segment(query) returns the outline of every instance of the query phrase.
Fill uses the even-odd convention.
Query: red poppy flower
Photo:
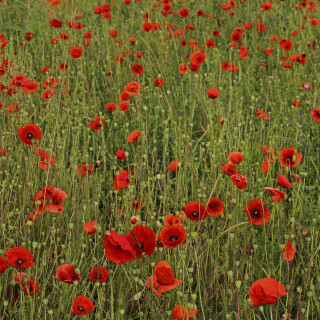
[[[212,33],[213,37],[217,37],[221,34],[220,33],[218,30],[214,30]]]
[[[82,42],[83,45],[85,46],[89,46],[91,42],[90,39],[84,39]]]
[[[272,147],[268,147],[265,145],[263,145],[264,155],[267,155],[268,156],[268,160],[272,162],[276,161],[276,158],[274,156],[274,151]]]
[[[97,221],[90,221],[92,222],[88,222],[82,226],[83,230],[87,232],[89,235],[93,235],[96,234],[97,230],[96,224],[97,226]]]
[[[37,125],[33,124],[28,124],[18,130],[18,135],[21,141],[26,144],[29,145],[33,145],[32,140],[41,140],[41,131],[39,127]],[[34,144],[36,143],[35,141]]]
[[[146,255],[151,256],[155,248],[156,244],[156,235],[154,231],[150,228],[146,226],[136,226],[129,232],[128,236],[128,240],[135,251],[136,258],[140,259],[142,255],[142,251],[146,253]]]
[[[284,260],[289,261],[293,260],[295,254],[297,249],[296,248],[292,248],[292,244],[291,242],[287,242],[284,249],[282,251]]]
[[[291,50],[293,45],[291,40],[285,40],[283,39],[279,41],[279,45],[286,51],[290,51]]]
[[[148,32],[152,31],[153,27],[152,23],[147,22],[143,24],[142,27],[144,31]]]
[[[105,249],[105,254],[107,258],[111,261],[115,263],[120,264],[131,261],[135,259],[136,251],[132,247],[130,243],[127,235],[121,235],[111,229],[110,235],[104,235],[104,240],[103,245]]]
[[[283,62],[282,65],[286,68],[292,68],[293,67],[290,63],[286,62]]]
[[[220,94],[218,90],[215,88],[210,88],[209,90],[208,88],[207,94],[209,98],[214,99],[218,98]]]
[[[297,154],[297,150],[294,148],[287,148],[283,147],[279,154],[279,161],[280,165],[284,168],[289,167],[293,168],[298,166],[300,163],[302,159],[302,152],[298,153]]]
[[[265,278],[258,280],[252,284],[249,290],[249,294],[254,307],[267,304],[273,304],[277,302],[279,298],[286,295],[285,286],[276,280],[272,278]]]
[[[261,225],[269,221],[269,220],[271,216],[264,203],[264,202],[259,199],[255,199],[246,204],[245,211],[248,216],[248,221],[253,224],[256,225]]]
[[[77,296],[73,302],[71,311],[76,315],[85,315],[93,311],[94,307],[94,306],[91,300],[88,298],[84,296]]]
[[[261,109],[261,111],[258,107],[256,110],[256,115],[261,119],[265,120],[269,120],[268,114],[264,112],[264,109]]]
[[[34,209],[36,214],[44,214],[46,211],[46,203],[47,197],[45,200],[45,194],[43,190],[41,190],[32,198],[33,204],[33,209]]]
[[[88,166],[85,164],[81,165],[78,165],[78,168],[77,169],[78,173],[82,178],[88,175],[88,176],[92,176],[94,173],[94,166],[90,164]]]
[[[249,23],[243,23],[243,27],[248,30],[252,28],[253,26],[251,22]]]
[[[241,191],[247,187],[247,179],[243,176],[239,174],[234,174],[236,175],[232,175],[231,178],[232,182],[236,185],[239,190],[240,191]]]
[[[317,122],[319,122],[320,120],[320,110],[318,109],[311,109],[311,115],[314,121],[315,120]]]
[[[40,156],[40,162],[39,167],[44,170],[48,170],[49,166],[51,167],[54,165],[55,161],[55,160],[51,153],[50,152],[50,156],[46,151],[41,151],[41,150],[40,146],[36,148],[35,152],[35,156]]]
[[[206,206],[207,204],[206,212],[207,210],[208,215],[213,216],[217,216],[222,214],[224,210],[224,205],[220,199],[218,198],[212,198],[207,202]]]
[[[126,158],[125,151],[123,150],[117,150],[116,155],[117,159],[122,160],[124,160]]]
[[[179,246],[183,244],[185,240],[187,235],[186,231],[182,225],[180,224],[176,224],[171,226],[163,228],[160,232],[159,235],[159,239],[163,245],[167,248],[175,248],[173,247]]]
[[[179,280],[173,277],[174,273],[170,265],[165,261],[160,261],[155,267],[154,274],[150,277],[148,279],[146,283],[148,287],[152,289],[156,295],[161,296],[162,293],[171,290],[175,288],[180,284],[182,283],[182,280]]]
[[[272,1],[270,2],[266,2],[263,4],[258,7],[264,10],[270,10],[272,7]]]
[[[244,155],[240,152],[231,152],[228,156],[228,161],[231,163],[237,164],[242,162],[244,158]]]
[[[124,92],[123,92],[119,94],[119,101],[123,101],[128,100],[133,98],[128,94],[129,93]]]
[[[226,174],[231,177],[232,175],[237,174],[238,174],[239,171],[237,170],[236,169],[234,164],[224,164],[221,168],[222,171]]]
[[[141,135],[140,131],[136,130],[134,131],[129,135],[127,139],[128,143],[132,143],[138,141]]]
[[[105,106],[106,110],[111,112],[115,110],[116,108],[116,107],[115,103],[107,103]]]
[[[190,57],[190,60],[192,64],[198,66],[202,64],[206,59],[206,54],[201,52],[202,51],[196,51],[192,53]]]
[[[97,131],[102,128],[105,124],[105,119],[104,119],[100,117],[94,117],[94,121],[89,121],[89,125],[93,130]]]
[[[189,69],[188,66],[184,63],[180,63],[179,66],[179,68],[178,72],[182,75],[184,75],[187,71],[188,73]]]
[[[118,190],[119,191],[127,187],[129,187],[127,186],[133,183],[130,181],[129,180],[129,175],[127,170],[119,170],[118,173],[119,174],[114,177],[113,185],[114,183],[113,188],[114,190]]]
[[[239,50],[240,58],[243,59],[247,59],[248,52],[250,52],[245,48],[246,47],[242,45]]]
[[[125,101],[124,101],[120,103],[119,106],[119,110],[124,112],[130,109],[130,105],[129,102]]]
[[[195,315],[198,316],[199,314],[199,312],[197,308],[195,312],[193,308],[191,308],[189,309],[180,305],[176,305],[178,306],[175,306],[171,315],[173,319],[180,320],[191,319],[195,317]]]
[[[313,25],[318,26],[319,25],[319,21],[315,18],[311,18],[313,19],[310,19],[310,25]]]
[[[264,187],[265,190],[273,195],[272,199],[277,203],[280,202],[281,198],[283,200],[285,200],[285,192],[280,191],[271,187]]]
[[[48,100],[52,98],[54,96],[54,92],[50,89],[47,89],[43,92],[42,97],[44,100]]]
[[[73,46],[69,49],[69,52],[72,58],[76,59],[81,57],[83,50],[83,49],[75,45]]]
[[[135,94],[136,95],[140,93],[141,86],[140,85],[138,82],[136,82],[132,81],[134,82],[129,82],[125,87],[124,85],[124,89],[127,94],[131,95]]]
[[[262,164],[261,169],[264,174],[268,173],[269,169],[270,169],[271,165],[269,162],[269,160],[265,160]]]
[[[8,107],[7,112],[10,114],[18,111],[19,107],[17,104],[12,104]]]
[[[17,284],[20,286],[23,284],[24,280],[24,279],[28,274],[24,272],[18,272],[14,274],[13,273],[13,277]],[[31,275],[32,277],[32,274]]]
[[[68,69],[68,65],[66,64],[60,64],[59,68],[61,69],[59,70],[64,70],[64,71]]]
[[[26,34],[25,32],[25,37],[26,41],[31,41],[33,38],[33,34],[31,32],[27,32]]]
[[[160,78],[156,78],[155,80],[154,78],[154,83],[156,87],[162,87],[164,84],[164,80]]]
[[[6,156],[7,154],[7,152],[5,148],[1,149],[3,148],[0,148],[0,156]]]
[[[7,259],[3,258],[5,257],[0,256],[0,274],[5,272],[8,267],[8,263]]]
[[[260,32],[264,32],[266,29],[265,25],[262,23],[257,23],[256,28],[257,31]]]
[[[57,19],[53,19],[50,21],[50,25],[56,28],[60,28],[62,27],[62,23],[58,20]]]
[[[97,282],[101,283],[106,282],[109,275],[109,271],[106,268],[102,267],[96,267],[92,269],[91,270],[89,274],[89,280],[90,280],[95,283]]]
[[[170,214],[166,215],[164,222],[164,225],[167,227],[172,226],[172,225],[180,223],[180,220],[178,216],[174,216],[173,214]]]
[[[212,39],[208,39],[205,43],[207,49],[214,48],[216,44],[214,43]]]
[[[189,10],[187,8],[183,8],[179,11],[179,15],[184,18],[188,17],[189,15]]]
[[[31,94],[37,91],[39,87],[39,83],[36,81],[29,81],[29,80],[25,82],[23,88],[22,87],[22,92],[26,94]]]
[[[293,186],[290,182],[285,176],[280,173],[282,172],[280,172],[277,179],[277,184],[283,188],[293,188]]]
[[[61,202],[65,200],[68,196],[67,195],[64,191],[57,188],[53,188],[53,194],[51,200],[53,201],[47,205],[47,211],[54,213],[58,213],[60,214],[64,212],[64,206]]]
[[[140,200],[134,200],[132,203],[132,208],[136,210],[139,210],[142,206],[142,204]]]
[[[202,220],[208,217],[208,212],[206,211],[204,206],[198,202],[191,202],[187,204],[186,204],[184,208],[184,211],[186,215],[189,219],[193,221],[197,221]]]
[[[180,166],[179,168],[179,163],[181,163],[181,161],[177,159],[176,159],[170,163],[168,169],[173,172],[179,170]]]
[[[59,280],[69,284],[73,284],[75,280],[76,281],[80,281],[82,278],[82,276],[77,274],[74,270],[76,266],[68,264],[63,264],[57,268],[56,275],[58,279]]]
[[[24,284],[23,291],[25,295],[27,295],[31,296],[38,292],[39,287],[37,282],[33,280],[29,280]]]
[[[141,75],[142,75],[144,70],[143,66],[142,66],[138,64],[134,64],[131,69],[132,71],[136,76]]]
[[[35,262],[31,261],[33,260],[33,254],[25,248],[23,247],[13,247],[15,248],[8,249],[5,254],[7,258],[8,262],[8,264],[12,266],[13,267],[20,269],[24,269],[35,266]]]

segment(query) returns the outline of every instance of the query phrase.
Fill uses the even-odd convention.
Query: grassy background
[[[191,11],[187,19],[171,15],[167,18],[152,10],[156,6],[154,1],[133,2],[127,6],[121,1],[110,2],[112,17],[110,21],[92,13],[95,6],[105,4],[97,1],[62,1],[61,7],[53,7],[45,1],[4,1],[0,6],[1,32],[9,42],[2,57],[12,61],[11,75],[22,74],[41,83],[50,75],[67,83],[54,89],[55,95],[49,104],[37,93],[30,95],[18,94],[9,96],[2,92],[0,98],[4,105],[0,118],[1,147],[9,153],[0,160],[0,220],[1,226],[0,255],[13,246],[24,246],[34,253],[36,266],[26,271],[39,283],[39,291],[34,297],[25,296],[21,289],[16,305],[6,293],[14,284],[12,267],[0,276],[0,316],[4,319],[72,319],[71,303],[77,295],[86,295],[94,301],[95,310],[82,318],[93,319],[169,319],[174,305],[197,306],[200,312],[198,319],[281,319],[284,313],[290,312],[293,319],[320,319],[319,290],[319,187],[320,147],[319,124],[311,119],[310,110],[319,106],[319,47],[309,51],[307,43],[319,40],[319,29],[302,18],[305,11],[294,9],[295,1],[274,1],[271,11],[262,12],[257,1],[237,2],[233,18],[220,8],[222,1],[200,1],[174,2],[173,9],[179,11],[184,5]],[[190,201],[200,201],[204,206],[216,182],[215,197],[219,197],[225,205],[225,214],[195,223],[187,219],[183,224],[189,235],[182,246],[171,249],[156,249],[153,254],[123,265],[116,265],[105,258],[103,244],[103,233],[112,229],[125,234],[131,229],[130,218],[135,215],[158,234],[166,214],[178,212]],[[68,193],[63,214],[46,213],[31,225],[24,225],[28,212],[32,211],[32,197],[47,184],[59,188]],[[288,294],[276,304],[253,309],[248,304],[248,290],[252,283],[263,277],[272,277],[285,284]],[[154,264],[165,259],[183,284],[159,298],[145,286],[145,281],[153,272]],[[47,172],[38,168],[39,158],[34,156],[35,147],[23,145],[16,132],[27,123],[37,124],[42,130],[41,148],[54,154],[56,165]],[[303,155],[301,165],[286,172],[277,162],[265,176],[260,170],[264,160],[262,145],[272,146],[277,156],[283,146],[297,148]],[[202,47],[210,37],[216,42],[215,49],[204,49],[208,57],[197,73],[190,72],[183,76],[177,73],[179,65],[192,50],[189,46],[181,47],[180,40],[196,39]],[[220,170],[231,151],[241,151],[246,157],[237,167],[248,180],[248,187],[241,193]],[[275,204],[263,186],[275,186],[279,171],[285,174],[295,173],[305,179],[286,193],[286,201]],[[131,110],[108,112],[104,107],[107,102],[118,102],[118,96],[128,82],[138,80],[141,85],[141,93],[130,101]],[[247,202],[260,197],[271,213],[271,220],[263,226],[254,226],[248,223],[244,209]],[[270,43],[270,35],[278,35],[280,39],[293,39],[294,46],[288,55],[308,53],[305,66],[294,63],[294,69],[284,69],[280,58],[285,53],[276,42]],[[254,28],[245,32],[241,42],[250,52],[247,60],[240,59],[237,48],[229,48],[230,33],[244,22],[253,22]],[[83,280],[73,285],[60,282],[56,277],[56,270],[63,262],[72,264],[80,269]],[[112,182],[117,170],[134,167],[135,173],[128,189],[115,193]],[[105,285],[95,285],[88,280],[88,272],[95,266],[106,266],[111,274]],[[92,33],[91,43],[80,59],[71,59],[68,49],[72,44],[81,46],[85,30]],[[176,29],[184,29],[185,24],[193,24],[195,29],[179,38],[166,37],[165,23],[173,23]],[[93,164],[102,159],[102,166],[96,169],[93,176],[82,178],[77,174],[77,166],[84,163]],[[293,241],[298,249],[292,262],[283,261],[281,249],[286,241]],[[144,12],[163,27],[148,34],[142,30]],[[97,236],[88,236],[82,229],[83,223],[98,220],[102,230]],[[83,13],[84,30],[77,31],[66,26],[75,13]],[[105,127],[95,133],[88,125],[88,120],[100,115],[106,120]],[[141,140],[129,145],[125,139],[134,130],[141,130]],[[52,46],[50,39],[65,31],[71,38]],[[169,163],[175,159],[181,160],[181,169],[174,174],[168,170]],[[134,62],[144,66],[144,75],[137,77],[130,70]],[[240,66],[236,74],[221,69],[224,61]],[[206,93],[209,88],[218,88],[221,96],[215,100],[208,99]],[[270,121],[261,120],[255,114],[255,108],[262,108],[269,114]],[[260,15],[267,29],[261,35],[254,27]],[[133,55],[125,55],[123,64],[116,64],[113,59],[129,49]],[[62,20],[62,30],[52,28],[48,22],[54,18]],[[129,154],[124,161],[117,160],[115,153],[120,148]],[[12,103],[19,104],[19,111],[9,115],[5,109]],[[139,212],[132,209],[131,202],[139,198],[143,205]],[[161,88],[155,87],[152,80],[160,76],[166,84]],[[212,18],[196,16],[197,9],[214,14]],[[34,38],[29,43],[24,40],[24,32],[33,32]],[[118,29],[119,36],[115,40],[108,35],[111,29]],[[310,92],[300,87],[302,82],[311,82]],[[272,56],[264,55],[263,47],[275,50]],[[301,100],[301,107],[294,107],[290,102],[295,99]],[[220,38],[211,37],[214,29],[220,29]],[[65,71],[58,69],[62,62],[70,67]],[[47,65],[51,72],[44,76],[41,71]],[[7,84],[11,78],[6,74],[0,81]],[[143,57],[140,61],[133,56],[141,50]],[[252,245],[256,251],[253,255],[245,252]],[[137,39],[134,46],[128,40],[132,35]],[[299,36],[292,38],[291,33],[296,28]],[[303,237],[300,231],[309,229],[308,235]],[[26,43],[22,51],[18,46],[19,42]],[[70,89],[70,96],[64,92],[65,85]],[[225,119],[224,125],[219,124],[218,117]],[[124,218],[115,214],[121,208]],[[311,17],[319,17],[319,13],[311,12]],[[124,40],[123,47],[114,41]],[[113,76],[105,77],[110,70]]]

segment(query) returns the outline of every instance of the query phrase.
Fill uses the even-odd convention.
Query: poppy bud
[[[138,222],[138,218],[135,216],[134,215],[131,219],[131,224],[136,224]]]

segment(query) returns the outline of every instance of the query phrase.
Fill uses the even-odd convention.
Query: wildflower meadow
[[[0,0],[0,320],[63,320],[72,319],[149,320],[190,319],[213,320],[320,320],[320,100],[320,51],[319,0],[114,0]]]

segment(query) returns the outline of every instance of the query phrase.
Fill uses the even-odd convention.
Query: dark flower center
[[[179,239],[179,235],[171,235],[168,237],[168,241],[177,241]]]
[[[83,312],[85,311],[85,308],[83,306],[79,306],[77,309],[78,311]]]
[[[292,161],[292,156],[288,156],[284,159],[287,161],[293,162]]]
[[[209,208],[213,210],[217,208],[217,205],[215,204],[210,204]]]
[[[31,140],[34,136],[33,133],[29,132],[28,132],[26,136],[26,138]]]
[[[256,217],[259,217],[260,215],[260,214],[259,210],[255,209],[252,211],[252,215]]]
[[[157,240],[157,244],[158,246],[162,246],[163,245],[161,241],[159,240]]]
[[[15,262],[16,265],[20,266],[24,264],[25,260],[24,259],[20,257],[21,258],[17,258]]]
[[[102,278],[103,277],[99,274],[101,273],[96,273],[94,277],[94,279],[98,280]]]
[[[139,138],[136,136],[135,135],[134,140],[137,140]]]
[[[193,212],[191,212],[191,216],[195,218],[198,218],[199,216],[199,212],[195,211]]]

